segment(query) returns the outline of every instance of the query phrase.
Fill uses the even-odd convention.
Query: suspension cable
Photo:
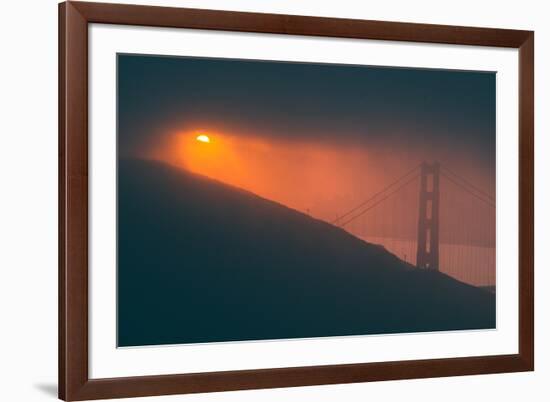
[[[417,179],[416,175],[409,180],[405,183],[383,198],[378,201],[374,204],[368,207],[368,208],[353,216],[344,222],[339,225],[343,227],[352,221],[361,216],[381,203],[415,180]]]
[[[336,224],[344,218],[349,215],[365,206],[369,203],[374,200],[378,197],[383,194],[391,188],[416,171],[422,164],[418,164],[412,169],[403,175],[380,191],[378,192],[368,199],[362,202],[358,205],[337,218],[330,223]]]

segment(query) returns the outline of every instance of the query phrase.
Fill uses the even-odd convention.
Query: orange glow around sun
[[[385,149],[372,144],[368,147],[340,141],[325,142],[302,138],[279,137],[267,135],[242,134],[215,130],[201,131],[191,130],[169,132],[163,139],[147,149],[142,157],[164,162],[242,189],[329,222],[337,218],[337,214],[344,212],[373,195],[424,158],[422,154],[408,147],[405,153],[398,152],[392,147]],[[475,170],[468,176],[475,177]],[[468,171],[467,167],[460,167],[464,171]]]
[[[353,205],[355,196],[362,197],[363,194],[357,194],[352,182],[357,179],[357,172],[364,169],[370,156],[365,152],[342,144],[338,145],[263,136],[241,135],[211,130],[207,132],[190,130],[175,133],[166,137],[166,141],[149,150],[148,158],[159,160],[184,169],[252,192],[260,196],[301,211],[306,211],[319,218],[329,220],[334,219],[335,204]],[[379,178],[366,173],[370,182],[376,189]]]

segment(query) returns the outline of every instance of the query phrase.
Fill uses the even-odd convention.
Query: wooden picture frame
[[[534,281],[533,258],[534,208],[534,32],[526,31],[341,19],[112,4],[66,2],[59,5],[59,397],[64,400],[79,400],[284,387],[449,376],[526,371],[534,370]],[[301,367],[101,379],[90,379],[88,371],[88,156],[88,26],[92,23],[199,29],[382,40],[519,48],[519,229],[519,354],[509,355]]]

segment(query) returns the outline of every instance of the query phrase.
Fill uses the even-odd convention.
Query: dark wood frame
[[[59,5],[59,398],[66,400],[78,400],[282,387],[493,373],[532,371],[534,367],[534,303],[533,238],[534,216],[534,32],[526,31],[419,24],[295,16],[97,3],[67,2]],[[88,23],[99,23],[320,36],[506,47],[519,49],[519,228],[519,354],[509,355],[286,368],[101,379],[89,379],[88,368]]]

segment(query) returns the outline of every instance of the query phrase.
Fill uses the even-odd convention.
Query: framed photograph
[[[523,371],[534,369],[533,260],[534,32],[524,31],[127,5],[66,2],[59,9],[59,397],[65,401]]]

